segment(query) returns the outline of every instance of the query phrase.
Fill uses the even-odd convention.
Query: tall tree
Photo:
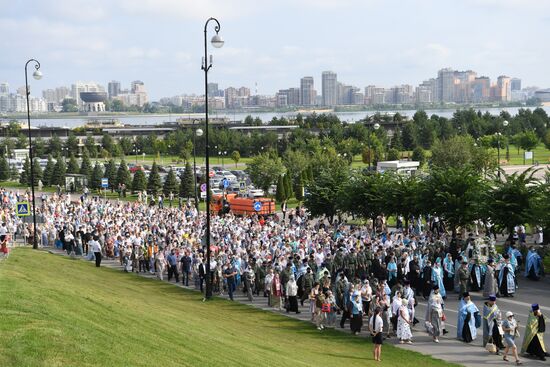
[[[194,186],[193,171],[189,162],[187,162],[184,171],[180,178],[180,188],[179,193],[180,197],[187,198],[194,197]]]
[[[517,172],[509,175],[503,172],[503,179],[495,179],[490,186],[487,215],[493,222],[497,231],[502,232],[506,230],[511,237],[515,226],[534,222],[537,218],[534,217],[536,204],[540,199],[541,188],[538,181],[534,176],[537,170],[530,168],[522,173]]]
[[[50,186],[52,181],[52,177],[54,170],[55,164],[51,155],[50,156],[49,154],[47,163],[43,173],[43,177],[42,181],[45,186]]]
[[[126,163],[125,160],[121,160],[120,164],[117,171],[116,182],[116,186],[118,189],[119,185],[124,185],[128,188],[131,187],[132,179],[131,174],[129,171]]]
[[[29,185],[30,181],[30,161],[28,155],[23,162],[22,170],[20,174],[19,183],[23,185]]]
[[[69,153],[70,154],[74,154],[74,155],[78,154],[79,150],[79,142],[77,138],[72,130],[69,134],[67,139],[65,143],[65,147]]]
[[[60,138],[56,135],[55,135],[50,139],[49,144],[49,152],[52,156],[56,156],[62,152],[62,143]]]
[[[90,157],[87,149],[84,149],[80,168],[79,173],[86,176],[89,182],[90,180],[91,182],[92,165],[91,167]]]
[[[349,176],[349,172],[346,165],[341,165],[332,169],[324,168],[320,171],[315,180],[310,182],[307,186],[308,195],[304,198],[304,204],[313,217],[325,216],[332,223],[335,217],[343,212],[340,199],[343,188],[346,187]]]
[[[98,154],[98,150],[96,144],[96,142],[93,136],[89,135],[90,136],[87,136],[85,143],[85,149],[87,150],[90,157],[97,158]]]
[[[488,189],[486,182],[481,177],[472,167],[468,166],[462,167],[453,167],[442,169],[434,169],[426,180],[423,186],[423,191],[420,202],[424,203],[424,212],[439,216],[452,232],[453,238],[456,238],[456,234],[459,227],[463,228],[474,221],[483,217],[485,207],[485,203],[490,202],[486,196]]]
[[[147,181],[144,173],[143,170],[139,169],[134,173],[132,184],[132,191],[134,192],[138,192],[142,191],[146,189]]]
[[[147,189],[148,193],[155,196],[158,194],[162,187],[161,178],[159,173],[159,169],[156,162],[154,162],[151,168],[151,170],[149,176],[147,185]]]
[[[175,195],[178,193],[178,183],[177,178],[173,170],[171,169],[170,169],[165,179],[165,181],[163,187],[163,192],[166,197],[168,197],[171,193]]]
[[[79,173],[80,169],[78,162],[75,156],[71,153],[69,161],[67,167],[67,173],[75,174]]]
[[[112,193],[116,187],[117,168],[114,159],[110,159],[105,165],[104,170],[103,177],[107,178]]]
[[[101,188],[101,180],[103,177],[103,170],[100,164],[101,163],[96,162],[92,172],[91,174],[90,183],[90,187],[95,190]]]
[[[285,198],[286,200],[290,199],[293,195],[292,185],[292,181],[290,176],[289,174],[285,174],[284,177],[285,190],[286,198]]]
[[[0,181],[5,181],[9,180],[10,176],[10,169],[9,164],[7,160],[3,154],[0,158]]]
[[[285,173],[286,169],[281,160],[276,153],[271,152],[269,153],[263,153],[255,156],[247,166],[246,170],[255,186],[261,188],[267,194],[271,185],[275,184],[279,176]]]
[[[283,176],[281,174],[278,179],[276,189],[275,200],[276,198],[277,202],[281,202],[285,201],[287,197],[286,194]]]
[[[236,150],[231,153],[231,158],[234,162],[235,163],[235,167],[237,167],[237,165],[241,157],[239,151]]]
[[[58,185],[62,187],[65,187],[65,176],[67,172],[67,168],[64,160],[59,154],[56,158],[56,163],[55,163],[52,175],[50,182],[51,182],[51,185]]]

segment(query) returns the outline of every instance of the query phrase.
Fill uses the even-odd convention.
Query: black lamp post
[[[369,139],[368,143],[369,155],[368,166],[369,172],[371,168],[372,154],[373,156],[372,147],[372,134],[381,127],[379,123],[375,123],[375,124],[371,126],[372,128],[369,134]]]
[[[199,128],[195,130],[194,126],[196,120],[193,120],[193,174],[194,192],[194,196],[195,206],[198,213],[199,209],[199,202],[197,194],[197,183],[196,162],[196,136],[197,136],[201,137],[203,134],[203,130]]]
[[[216,48],[222,47],[224,43],[223,39],[218,34],[220,28],[220,24],[218,20],[212,17],[206,21],[204,28],[204,56],[201,68],[204,72],[205,86],[205,154],[206,161],[205,163],[206,185],[206,235],[206,255],[207,259],[206,264],[206,288],[205,299],[210,299],[212,296],[212,282],[210,268],[210,260],[211,256],[210,243],[210,224],[211,220],[210,215],[210,184],[209,145],[209,126],[208,103],[208,72],[212,66],[212,58],[209,63],[208,58],[207,35],[208,24],[212,21],[216,22],[214,29],[216,33],[211,40],[212,45]]]
[[[509,131],[507,128],[509,124],[510,123],[506,120],[504,120],[503,123],[503,125],[506,131],[506,156],[507,164],[509,164],[510,157],[509,152]]]
[[[34,175],[33,153],[32,146],[31,130],[30,113],[30,107],[29,98],[30,94],[28,82],[28,75],[27,68],[29,63],[34,62],[35,70],[33,74],[34,79],[39,80],[42,78],[42,74],[40,70],[40,62],[34,59],[29,59],[25,65],[25,78],[26,96],[27,112],[28,128],[29,150],[30,165],[31,185],[32,200],[33,222],[33,249],[38,249],[37,235],[36,212],[35,204]]]

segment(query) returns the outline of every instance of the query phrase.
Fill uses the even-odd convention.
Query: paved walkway
[[[457,302],[455,294],[448,296],[446,311],[448,317],[447,328],[449,332],[446,337],[442,337],[439,344],[433,343],[432,338],[424,331],[423,324],[426,303],[420,298],[416,310],[417,318],[422,321],[413,329],[413,345],[399,344],[395,337],[385,341],[398,347],[432,356],[436,358],[470,367],[516,365],[512,362],[503,362],[502,357],[490,355],[481,347],[482,329],[478,329],[478,339],[471,344],[466,344],[455,339],[456,333]],[[512,310],[516,315],[521,323],[520,328],[521,337],[517,344],[520,349],[523,338],[525,323],[530,306],[529,302],[535,297],[540,297],[541,308],[546,314],[550,314],[550,307],[541,305],[550,305],[550,281],[547,279],[537,283],[528,284],[526,280],[522,280],[524,285],[520,289],[525,296],[512,299],[498,299],[502,311]],[[277,310],[267,305],[267,299],[262,296],[255,297],[253,301],[249,301],[242,291],[238,290],[234,295],[235,301],[266,311],[272,312],[303,321],[311,321],[311,315],[307,301],[304,306],[299,306],[301,314],[289,313]],[[124,271],[118,260],[111,260],[103,258],[101,266]],[[520,357],[525,366],[545,366],[549,363]],[[482,307],[482,299],[480,293],[473,293],[473,300],[481,311]],[[42,248],[53,254],[67,256],[66,252],[51,248]],[[368,329],[364,326],[359,337],[370,339]],[[156,276],[149,273],[138,273],[141,277],[159,280]],[[348,322],[344,330],[339,328],[340,317],[338,317],[336,329],[350,334]],[[171,282],[178,287],[198,291],[193,287],[186,287],[179,283]],[[550,345],[550,333],[546,332],[546,345]],[[228,295],[224,294],[218,297],[228,299]],[[168,283],[166,275],[164,281]],[[513,362],[513,357],[509,359]]]

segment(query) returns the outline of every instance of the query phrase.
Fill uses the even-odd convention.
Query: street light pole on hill
[[[212,58],[208,59],[208,49],[207,36],[208,24],[213,20],[216,24],[214,28],[216,33],[211,40],[211,44],[216,48],[222,47],[224,43],[223,39],[218,34],[220,28],[220,24],[218,20],[212,17],[206,21],[204,28],[204,56],[201,68],[204,72],[205,90],[205,152],[206,161],[205,163],[206,185],[206,231],[205,235],[206,253],[206,288],[205,299],[210,299],[212,296],[212,281],[210,269],[211,250],[210,247],[210,224],[211,220],[210,215],[210,177],[209,154],[209,126],[208,103],[208,72],[212,66]]]
[[[42,78],[42,74],[40,70],[40,62],[34,59],[29,59],[25,65],[25,78],[26,98],[27,110],[28,130],[29,148],[30,170],[31,190],[32,200],[33,222],[33,249],[38,249],[37,234],[36,211],[35,205],[34,174],[33,154],[32,145],[31,131],[30,112],[30,107],[29,98],[30,94],[28,82],[28,75],[27,68],[29,63],[34,62],[35,70],[33,74],[34,79],[39,80]]]

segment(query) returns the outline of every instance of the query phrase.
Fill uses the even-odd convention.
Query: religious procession
[[[103,258],[116,259],[126,272],[154,274],[161,280],[180,282],[203,292],[208,276],[216,294],[228,294],[232,301],[236,292],[242,292],[249,300],[260,298],[277,311],[300,314],[306,306],[317,329],[349,327],[352,334],[369,333],[375,346],[374,359],[380,360],[381,346],[385,340],[395,338],[401,344],[414,344],[414,333],[428,333],[435,344],[443,337],[458,339],[468,344],[476,339],[481,328],[484,348],[490,353],[501,355],[503,360],[521,364],[520,355],[545,360],[548,355],[544,342],[545,322],[541,307],[533,300],[521,345],[515,313],[499,308],[498,300],[515,296],[520,279],[537,282],[545,275],[539,248],[527,243],[525,229],[519,225],[499,250],[490,230],[484,235],[470,234],[451,239],[437,218],[411,218],[409,228],[388,229],[383,217],[364,226],[313,220],[302,206],[287,210],[283,215],[238,217],[231,214],[211,217],[211,249],[210,270],[206,266],[206,253],[203,241],[206,218],[192,204],[164,205],[104,200],[84,194],[77,198],[65,194],[41,195],[36,207],[44,220],[38,227],[40,246],[61,249],[71,256],[86,258],[100,267]],[[0,240],[23,238],[27,242],[33,237],[32,226],[20,220],[13,211],[14,204],[29,195],[1,189],[3,207]],[[446,304],[451,299],[459,299],[455,335],[449,335],[446,325],[450,313]],[[476,305],[472,300],[472,293],[483,295],[484,303]],[[424,315],[417,312],[419,301],[427,304]]]

